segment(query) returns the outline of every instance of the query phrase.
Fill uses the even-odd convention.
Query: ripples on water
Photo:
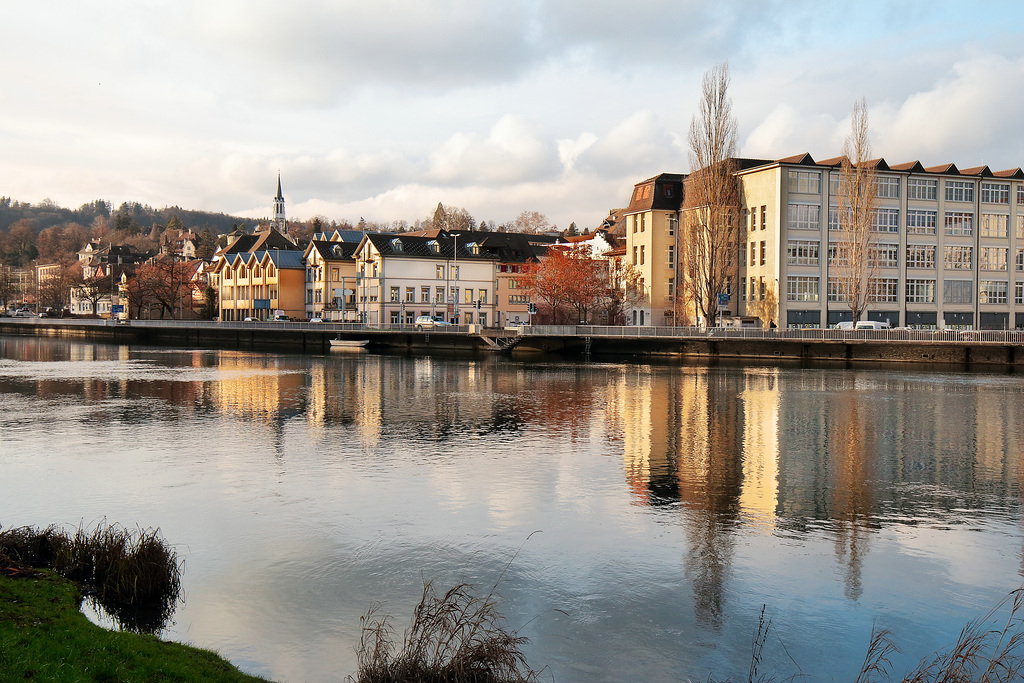
[[[7,494],[0,498],[0,523],[44,525],[98,520],[159,527],[185,558],[185,601],[164,635],[215,649],[248,670],[282,680],[334,681],[353,671],[360,615],[379,600],[403,628],[425,580],[498,587],[510,625],[530,637],[529,658],[559,681],[743,678],[761,605],[774,622],[764,670],[782,678],[800,671],[813,679],[846,678],[860,664],[872,626],[891,629],[904,653],[895,663],[904,668],[955,639],[961,627],[1020,584],[1022,555],[1019,507],[1022,382],[1017,376],[918,371],[714,368],[341,354],[325,358],[238,352],[146,349],[0,337],[0,466]]]

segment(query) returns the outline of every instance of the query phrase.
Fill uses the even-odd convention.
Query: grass
[[[79,583],[86,596],[99,604],[125,630],[152,633],[162,628],[172,613],[179,595],[181,566],[173,550],[160,538],[158,530],[142,529],[134,532],[117,525],[100,524],[91,529],[80,527],[72,533],[54,525],[40,531],[30,527],[0,529],[0,562],[9,567],[51,568],[59,575]]]
[[[79,610],[81,594],[75,582],[58,576],[54,572],[7,567],[0,575],[0,681],[42,681],[57,683],[151,681],[156,683],[178,681],[243,682],[265,680],[244,674],[214,653],[180,644],[161,641],[152,635],[109,631],[91,623]]]
[[[411,626],[405,633],[399,648],[396,642],[396,635],[388,616],[379,616],[378,608],[372,608],[362,619],[362,634],[358,654],[357,683],[395,683],[409,681],[425,683],[516,683],[537,680],[537,674],[529,668],[521,648],[528,640],[506,628],[503,617],[498,613],[494,591],[483,597],[476,596],[469,584],[458,584],[441,596],[437,595],[431,583],[426,582],[420,602],[414,610]]]

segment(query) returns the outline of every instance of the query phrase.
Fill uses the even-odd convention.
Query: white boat
[[[341,339],[337,338],[330,340],[331,348],[361,348],[367,346],[370,340],[348,339]]]

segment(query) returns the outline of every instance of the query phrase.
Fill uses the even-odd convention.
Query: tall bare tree
[[[683,279],[698,312],[708,324],[716,324],[719,297],[727,292],[730,279],[735,282],[736,263],[732,255],[736,240],[739,194],[735,171],[737,124],[732,114],[732,103],[727,91],[730,81],[728,63],[720,63],[704,74],[698,112],[692,117],[689,134],[691,172],[686,181],[680,251]]]
[[[839,295],[848,302],[853,321],[857,321],[875,297],[874,286],[876,264],[877,234],[872,230],[877,208],[875,168],[871,163],[871,150],[866,101],[862,99],[855,104],[851,117],[851,131],[844,142],[838,189],[835,225],[837,229],[831,231],[830,267]]]

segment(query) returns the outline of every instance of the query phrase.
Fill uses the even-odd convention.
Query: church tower
[[[279,172],[277,194],[274,200],[274,225],[278,231],[283,234],[287,234],[287,229],[285,213],[285,204],[282,192],[281,183],[281,178]]]

